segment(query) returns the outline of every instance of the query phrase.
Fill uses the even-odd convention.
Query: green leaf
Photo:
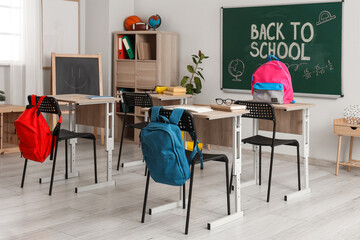
[[[188,76],[184,76],[181,81],[180,85],[183,86],[185,85],[189,78]]]
[[[200,60],[204,59],[205,55],[203,54],[200,55]]]
[[[203,76],[199,70],[197,73],[205,82],[205,80]]]
[[[193,66],[189,65],[187,66],[187,70],[191,73],[195,73]]]
[[[200,67],[196,68],[199,70],[203,70],[204,69]]]
[[[205,59],[209,58],[209,56],[204,56],[204,60]]]
[[[192,59],[195,65],[197,64],[197,62],[195,58],[193,57]]]
[[[193,85],[191,84],[186,84],[186,93],[189,94],[193,94]]]
[[[199,58],[197,55],[192,55],[192,57]]]
[[[199,77],[194,77],[194,82],[196,86],[196,90],[197,89],[201,90],[202,86],[201,81]]]
[[[197,94],[201,93],[201,89],[195,89],[195,93]]]

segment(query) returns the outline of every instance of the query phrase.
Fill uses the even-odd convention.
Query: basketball
[[[138,16],[134,15],[127,17],[124,22],[124,26],[126,30],[132,30],[132,25],[136,23],[142,22],[140,18]]]

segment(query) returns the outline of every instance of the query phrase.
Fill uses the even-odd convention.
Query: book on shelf
[[[151,60],[151,48],[150,43],[144,42],[140,42],[138,43],[137,44],[137,51],[138,59],[141,60]]]
[[[131,40],[128,36],[127,37],[126,35],[122,37],[123,43],[126,51],[129,58],[129,59],[133,59],[135,58],[134,53],[134,49],[133,44]]]
[[[122,37],[124,36],[122,35],[118,35],[118,59],[125,59],[127,58],[126,54],[126,50],[124,49]]]
[[[233,104],[229,106],[227,105],[223,105],[211,104],[210,107],[215,110],[222,111],[226,111],[230,112],[238,110],[244,110],[246,109],[246,105],[243,105]]]

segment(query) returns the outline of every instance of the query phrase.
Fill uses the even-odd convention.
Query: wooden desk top
[[[293,111],[306,109],[311,107],[315,106],[315,104],[303,103],[294,103],[292,104],[273,104],[274,109],[276,109],[288,111]]]
[[[211,120],[220,119],[229,118],[237,116],[240,116],[246,113],[249,113],[249,110],[236,110],[231,112],[223,111],[211,110],[213,111],[198,113],[190,111],[192,113],[194,117],[204,119]],[[196,105],[171,105],[167,106],[164,106],[164,108],[168,108],[167,107],[172,109],[175,107],[181,108],[183,106],[192,106],[196,107]],[[141,111],[146,112],[151,108],[142,108]],[[209,107],[210,109],[210,105],[205,107]],[[200,106],[203,107],[204,107],[204,105]]]
[[[162,101],[171,100],[175,100],[187,98],[192,98],[192,95],[188,94],[180,95],[174,95],[158,94],[150,94],[150,95],[153,99],[164,100]]]
[[[339,126],[354,127],[360,127],[360,124],[351,124],[346,121],[345,118],[341,118],[337,119],[334,119],[334,126]]]
[[[55,98],[59,101],[64,102],[73,103],[81,105],[98,104],[105,103],[109,103],[116,102],[122,100],[119,98],[111,98],[95,99],[91,99],[86,96],[90,96],[86,94],[63,94],[59,95],[48,95]]]
[[[8,104],[0,104],[0,113],[18,112],[22,112],[25,111],[25,106],[12,105]]]

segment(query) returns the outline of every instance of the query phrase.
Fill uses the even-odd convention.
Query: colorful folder
[[[129,37],[125,35],[125,36],[122,37],[123,43],[126,51],[129,58],[130,59],[134,59],[135,55],[134,54],[134,48],[132,43]]]

